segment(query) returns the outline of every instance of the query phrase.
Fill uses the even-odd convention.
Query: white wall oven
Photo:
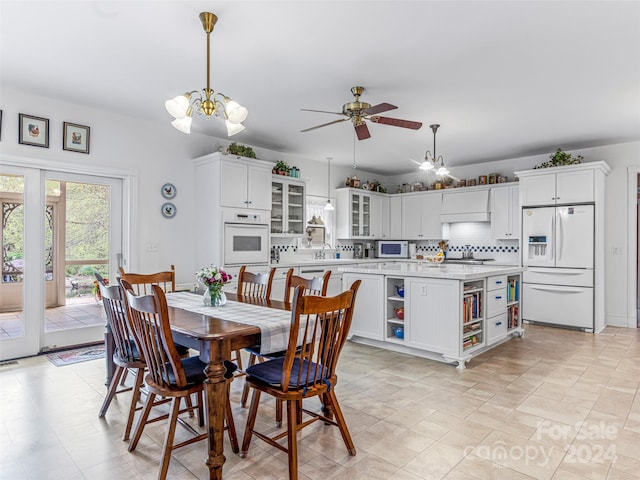
[[[225,212],[224,219],[224,246],[223,250],[225,266],[242,265],[267,265],[270,259],[269,240],[269,225],[268,212],[255,213],[237,212]]]

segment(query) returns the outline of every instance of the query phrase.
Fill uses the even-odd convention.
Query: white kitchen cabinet
[[[494,345],[507,337],[512,332],[520,328],[519,313],[520,279],[520,274],[513,274],[509,275],[500,275],[492,276],[487,278],[486,327],[486,337],[487,345]]]
[[[408,346],[450,356],[457,356],[459,340],[458,331],[458,294],[459,282],[430,279],[409,278],[405,279],[405,341]]]
[[[384,194],[375,193],[353,188],[336,189],[336,239],[365,239],[372,240],[382,238],[383,223],[382,218],[383,216]]]
[[[272,236],[285,237],[302,237],[305,233],[306,198],[305,193],[306,187],[304,181],[296,180],[278,175],[274,175],[271,182],[272,198],[271,223],[271,232]]]
[[[387,239],[396,240],[402,239],[402,197],[398,195],[388,197],[389,202],[388,215],[388,232]]]
[[[272,284],[271,294],[270,299],[278,301],[283,301],[284,297],[285,289],[286,276],[290,267],[277,267],[274,276]],[[298,268],[294,268],[294,276],[299,274]]]
[[[349,273],[345,272],[342,276],[342,291],[348,290],[357,279],[362,281],[358,291],[349,336],[360,336],[364,338],[383,341],[384,323],[384,276],[356,273]]]
[[[371,195],[371,234],[373,239],[380,239],[387,238],[388,230],[389,200],[386,195]]]
[[[604,167],[599,166],[604,162],[592,162],[584,164],[535,170],[515,173],[520,177],[520,196],[522,206],[569,204],[591,202],[596,201],[596,169],[600,168],[605,171]]]
[[[507,187],[495,187],[491,189],[490,201],[491,221],[490,231],[492,239],[506,239],[508,240],[520,238],[520,218],[519,195],[519,186],[509,186]]]
[[[438,239],[442,238],[442,225],[440,221],[440,213],[442,201],[442,193],[437,193],[426,192],[403,195],[401,207],[402,213],[402,220],[401,225],[402,239],[407,240],[417,240]]]
[[[243,208],[259,210],[271,210],[271,190],[272,164],[241,157],[230,157],[214,154],[219,164],[220,177],[219,182],[220,200],[221,206],[226,207]]]

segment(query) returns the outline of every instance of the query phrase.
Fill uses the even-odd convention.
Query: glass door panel
[[[286,233],[302,235],[304,227],[304,188],[302,185],[288,184],[288,211],[287,215],[288,221],[288,229]]]
[[[103,308],[96,296],[95,273],[99,273],[103,278],[109,278],[109,273],[112,185],[106,180],[92,178],[91,181],[74,181],[75,177],[51,173],[45,183],[47,198],[54,206],[52,213],[45,215],[45,285],[46,303],[43,348],[53,348],[65,344],[85,343],[102,339],[104,328]]]
[[[351,221],[352,229],[352,237],[356,237],[360,236],[360,219],[361,215],[360,212],[361,208],[360,199],[360,195],[356,194],[352,194],[351,201],[352,204],[351,207],[352,223]]]
[[[370,216],[371,206],[370,197],[363,195],[362,198],[362,227],[361,231],[363,236],[371,236],[371,214]]]
[[[2,250],[2,275],[0,283],[0,339],[17,338],[23,337],[25,332],[24,324],[23,305],[24,257],[24,177],[16,175],[0,175],[0,201],[2,209],[2,235],[0,239]]]
[[[271,223],[271,234],[279,234],[284,233],[284,205],[283,182],[272,182],[272,200]]]

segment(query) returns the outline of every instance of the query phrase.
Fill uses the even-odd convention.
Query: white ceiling
[[[353,129],[349,121],[305,133],[299,130],[334,120],[338,116],[299,111],[303,108],[337,111],[352,98],[350,88],[357,84],[367,88],[361,100],[373,104],[388,102],[399,108],[381,115],[424,122],[418,131],[370,123],[371,139],[356,142],[357,167],[385,174],[411,172],[432,146],[431,123],[441,123],[436,143],[448,166],[455,166],[551,152],[559,146],[566,150],[640,140],[640,2],[380,1],[94,1],[0,1],[1,84],[166,124],[172,120],[164,108],[164,100],[186,91],[202,89],[206,83],[206,38],[197,14],[210,10],[220,18],[212,34],[211,87],[249,107],[245,131],[231,138],[241,143],[321,160],[330,155],[338,164],[352,164],[354,152]],[[226,131],[220,119],[194,118],[193,131],[226,139]]]

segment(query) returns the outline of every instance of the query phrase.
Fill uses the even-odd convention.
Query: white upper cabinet
[[[402,239],[402,197],[396,195],[388,197],[389,202],[388,219],[388,234],[386,238],[393,240],[397,240]]]
[[[490,201],[491,219],[491,239],[519,239],[520,225],[519,188],[516,184],[516,186],[500,187],[495,187],[491,189]]]
[[[440,221],[440,215],[442,200],[442,193],[419,193],[403,195],[401,208],[402,212],[402,220],[401,225],[402,239],[409,240],[416,240],[439,239],[442,237],[442,225]]]
[[[382,238],[383,226],[384,194],[380,194],[352,188],[342,188],[336,190],[336,234],[337,239],[367,239],[372,240]]]
[[[520,178],[520,197],[522,206],[553,205],[597,202],[596,172],[600,171],[606,174],[610,168],[603,162],[591,162],[583,164],[515,172]]]
[[[220,183],[221,205],[225,207],[244,208],[260,210],[271,210],[271,174],[272,165],[264,163],[236,157],[226,158],[220,157]]]
[[[305,233],[305,217],[306,213],[305,190],[305,182],[303,181],[290,179],[280,175],[274,175],[272,178],[272,201],[271,224],[271,233],[273,236],[294,237],[302,237]]]

